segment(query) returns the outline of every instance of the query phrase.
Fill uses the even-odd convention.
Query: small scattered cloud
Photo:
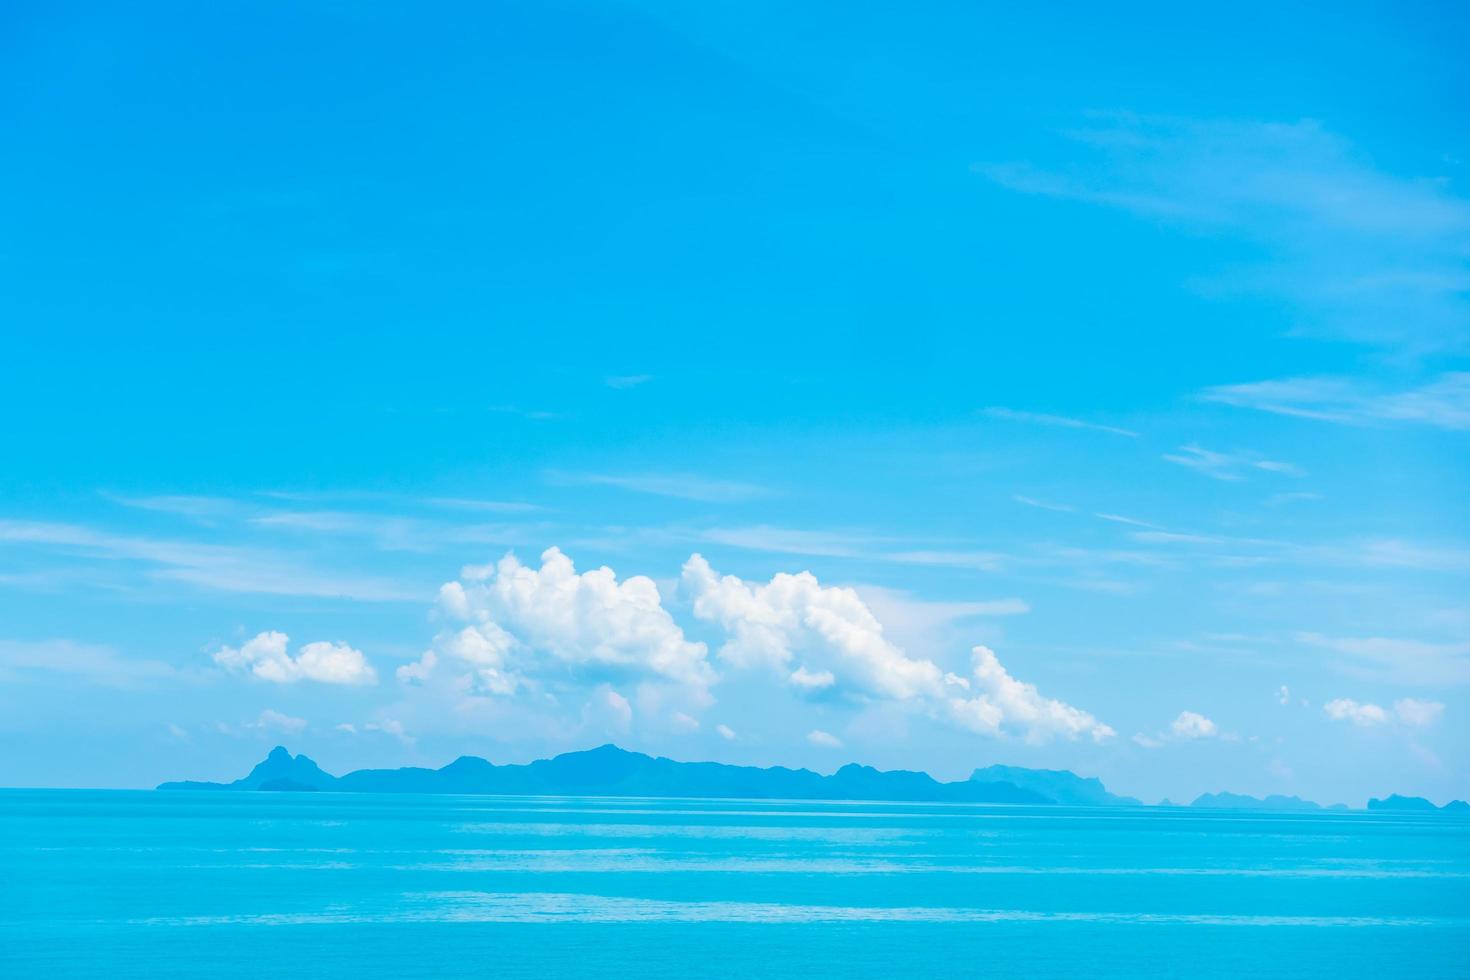
[[[1445,705],[1441,702],[1408,698],[1402,698],[1394,702],[1394,711],[1400,722],[1413,727],[1428,727],[1434,724],[1444,712]]]
[[[1426,728],[1435,724],[1444,712],[1445,706],[1441,702],[1403,697],[1393,702],[1391,712],[1377,704],[1368,702],[1361,703],[1350,698],[1339,698],[1324,703],[1324,713],[1333,720],[1349,722],[1357,726],[1367,728],[1383,727],[1395,721],[1408,728]]]
[[[1168,730],[1154,734],[1138,733],[1132,736],[1131,740],[1136,744],[1147,749],[1159,749],[1172,742],[1189,742],[1207,739],[1219,738],[1226,741],[1239,741],[1238,736],[1220,732],[1219,728],[1213,720],[1197,712],[1186,710],[1180,712],[1170,724]]]
[[[1170,732],[1173,737],[1184,740],[1193,740],[1216,737],[1219,733],[1217,726],[1212,720],[1198,713],[1186,710],[1181,712],[1170,725]]]
[[[1378,705],[1370,703],[1360,703],[1352,699],[1338,698],[1325,703],[1323,707],[1325,714],[1333,720],[1347,721],[1360,727],[1374,727],[1386,724],[1391,720],[1388,712]]]
[[[613,375],[604,377],[603,381],[606,386],[618,390],[627,390],[643,385],[653,380],[653,376],[645,374],[634,374],[632,375]]]
[[[399,666],[395,671],[395,677],[401,684],[421,684],[428,679],[438,662],[438,657],[434,650],[430,649],[423,652],[420,660]]]
[[[1276,696],[1279,704],[1285,706],[1290,704],[1291,698],[1290,692],[1287,685],[1281,685],[1278,690]]]
[[[299,734],[307,728],[308,722],[304,719],[288,715],[273,709],[267,709],[262,711],[254,721],[244,726],[249,729],[282,732],[288,734]]]
[[[396,719],[387,718],[367,723],[363,726],[363,731],[386,734],[410,745],[414,740],[407,732],[402,722]]]
[[[1098,431],[1131,438],[1138,438],[1140,433],[1128,429],[1059,415],[1016,410],[1002,407],[991,407],[983,410],[984,414],[992,418],[1009,421],[1052,427]]]
[[[289,637],[280,631],[261,632],[238,648],[223,646],[212,655],[213,661],[233,673],[248,673],[258,678],[276,683],[292,683],[303,680],[339,685],[370,685],[377,683],[377,674],[360,651],[346,644],[320,641],[306,644],[299,649],[297,656],[293,657],[288,652]]]
[[[727,741],[734,741],[737,737],[737,733],[728,725],[722,723],[715,726],[715,730],[720,737]]]
[[[807,734],[806,738],[809,743],[818,747],[834,749],[842,747],[842,742],[835,736],[825,731],[818,729],[814,729]]]

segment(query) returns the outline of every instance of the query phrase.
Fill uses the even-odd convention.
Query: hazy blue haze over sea
[[[1444,814],[1250,813],[1172,809],[283,793],[0,790],[0,975],[7,977],[190,977],[701,976],[883,977],[896,975],[1287,976],[1464,976],[1470,959],[1470,821]]]

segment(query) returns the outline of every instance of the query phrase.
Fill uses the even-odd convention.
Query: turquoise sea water
[[[1169,810],[665,800],[0,790],[0,977],[798,977],[996,976],[1241,977],[1466,976],[1470,974],[1470,821],[1437,814],[1253,814]]]

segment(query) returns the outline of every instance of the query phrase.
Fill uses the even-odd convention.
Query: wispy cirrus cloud
[[[1242,481],[1250,471],[1259,471],[1296,476],[1303,475],[1301,470],[1292,464],[1263,458],[1257,454],[1243,451],[1222,452],[1207,449],[1197,444],[1192,443],[1180,447],[1176,452],[1161,456],[1166,461],[1192,469],[1214,479],[1228,481]]]
[[[1070,505],[1049,502],[1019,494],[1013,494],[1012,500],[1023,505],[1039,509],[1062,513],[1074,512],[1076,508]]]
[[[139,535],[117,534],[82,525],[35,521],[0,520],[0,545],[22,546],[82,559],[107,562],[137,562],[144,566],[147,577],[181,582],[216,591],[335,598],[377,602],[422,600],[425,592],[391,580],[320,570],[303,557],[259,548],[203,543]]]
[[[1470,429],[1470,372],[1447,372],[1414,387],[1391,389],[1359,379],[1339,377],[1301,377],[1210,387],[1199,394],[1203,400],[1277,414],[1357,426],[1419,425],[1452,430]]]
[[[1010,421],[1052,427],[1098,431],[1131,438],[1139,438],[1138,432],[1124,428],[1059,415],[1018,410],[1002,407],[990,407],[983,410],[983,414],[993,418]]]
[[[182,673],[170,664],[155,659],[126,657],[110,646],[57,639],[34,642],[0,640],[0,678],[13,680],[16,672],[36,672],[62,675],[109,687],[129,688],[160,680],[176,679]]]
[[[1300,332],[1389,346],[1415,354],[1463,348],[1470,339],[1470,202],[1453,194],[1446,180],[1393,175],[1376,167],[1358,148],[1311,119],[1291,123],[1114,115],[1097,116],[1093,125],[1061,134],[1077,152],[1072,167],[1044,170],[1019,162],[976,164],[973,171],[1013,191],[1120,209],[1180,226],[1229,234],[1260,247],[1265,254],[1255,267],[1222,269],[1193,285],[1205,295],[1251,294],[1284,297],[1295,305]]]
[[[1371,636],[1364,637],[1332,636],[1314,632],[1301,632],[1295,635],[1297,642],[1341,655],[1340,666],[1348,673],[1405,683],[1446,684],[1470,683],[1470,642],[1433,642],[1403,637]]]
[[[550,482],[566,485],[606,486],[633,492],[710,503],[734,503],[769,496],[772,491],[767,487],[743,481],[714,479],[688,473],[630,473],[626,474],[550,471],[545,476]]]

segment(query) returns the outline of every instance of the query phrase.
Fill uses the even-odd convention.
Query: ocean
[[[107,978],[782,977],[1470,977],[1470,820],[1435,813],[1263,813],[1177,809],[296,793],[0,790],[0,977]]]

